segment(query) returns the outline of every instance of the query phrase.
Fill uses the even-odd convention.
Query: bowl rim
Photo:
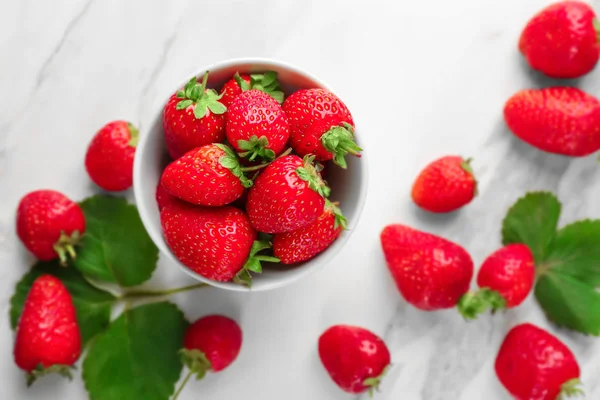
[[[258,292],[272,290],[289,285],[315,272],[331,262],[340,252],[352,235],[363,213],[368,193],[369,180],[368,165],[368,157],[365,150],[361,155],[361,164],[360,175],[363,183],[356,202],[356,214],[353,221],[349,221],[349,227],[343,235],[335,241],[342,241],[334,251],[323,252],[317,263],[310,264],[312,260],[306,261],[307,265],[298,266],[297,273],[283,279],[279,279],[266,285],[253,286],[250,288],[230,282],[221,282],[208,279],[188,268],[179,261],[168,247],[161,232],[156,232],[151,223],[152,217],[150,211],[146,206],[145,202],[138,200],[144,198],[141,189],[143,179],[142,174],[143,168],[142,159],[139,155],[148,146],[149,140],[148,132],[158,123],[158,119],[162,118],[162,110],[173,92],[187,83],[190,76],[197,76],[207,72],[232,67],[242,64],[259,64],[270,65],[281,69],[285,69],[308,78],[313,81],[320,87],[335,93],[325,82],[305,70],[285,62],[268,58],[256,57],[245,57],[241,58],[232,58],[213,63],[187,74],[174,89],[168,92],[158,109],[153,111],[145,124],[140,126],[140,136],[134,159],[133,180],[133,188],[135,201],[142,223],[152,240],[159,250],[163,254],[182,271],[197,280],[220,289],[239,292]],[[364,148],[364,142],[360,146]]]

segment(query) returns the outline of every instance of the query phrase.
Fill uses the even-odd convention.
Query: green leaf
[[[215,101],[213,102],[208,103],[208,107],[213,114],[222,114],[226,112],[227,110],[226,106],[219,102]]]
[[[206,102],[202,99],[197,103],[195,108],[194,109],[194,115],[196,119],[200,119],[207,115],[208,110],[208,106]]]
[[[551,193],[545,192],[532,192],[519,199],[509,210],[503,222],[502,233],[502,240],[505,246],[512,243],[525,243],[531,250],[537,265],[542,262],[548,253],[549,247],[554,239],[561,209],[561,205],[557,198]]]
[[[596,287],[600,286],[600,237],[600,220],[583,220],[566,226],[559,230],[549,250],[547,257],[539,267],[539,269],[550,269],[576,278],[589,285]]]
[[[81,240],[77,257],[74,262],[75,266],[84,274],[97,280],[115,283],[125,287],[138,285],[149,279],[156,267],[158,256],[158,250],[150,238],[141,221],[136,207],[127,203],[126,199],[103,195],[98,195],[82,201],[81,206],[86,218],[86,231]]]
[[[587,334],[600,335],[600,294],[591,286],[569,275],[564,274],[559,271],[549,270],[538,278],[535,288],[535,295],[548,318],[558,325]]]
[[[83,378],[91,400],[121,400],[125,399],[168,400],[173,393],[181,372],[182,366],[178,352],[183,346],[183,337],[188,324],[180,310],[173,303],[163,302],[145,305],[126,311],[112,323],[108,330],[93,343],[83,362]]]
[[[270,91],[269,93],[278,103],[282,104],[284,100],[284,92],[280,91]]]
[[[263,87],[267,87],[271,85],[277,81],[277,73],[273,71],[269,71],[265,72],[262,78],[262,82]]]
[[[70,293],[76,310],[78,323],[80,327],[83,343],[86,343],[97,334],[101,332],[109,325],[111,306],[117,300],[112,294],[96,288],[88,283],[79,271],[71,267],[66,268],[59,265],[58,260],[47,262],[39,262],[33,266],[31,270],[17,283],[15,292],[10,301],[10,311],[11,327],[15,329],[24,306],[25,300],[34,281],[41,275],[50,274],[60,279]]]
[[[193,100],[186,99],[188,100],[183,100],[177,103],[176,108],[177,110],[181,110],[186,108],[193,104],[194,103]]]

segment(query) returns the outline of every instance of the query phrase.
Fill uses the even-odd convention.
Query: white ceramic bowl
[[[340,206],[348,221],[348,227],[330,247],[314,258],[297,266],[265,265],[262,274],[254,274],[252,289],[229,282],[218,282],[207,279],[189,269],[177,260],[164,240],[155,195],[156,188],[163,169],[169,161],[163,135],[162,118],[162,108],[157,111],[152,120],[143,124],[134,164],[134,190],[136,201],[142,221],[154,242],[165,256],[183,271],[198,280],[223,289],[238,291],[261,291],[281,287],[310,274],[328,263],[342,250],[358,221],[366,199],[368,178],[365,151],[361,159],[351,156],[347,156],[348,168],[344,170],[336,166],[331,166],[326,173],[332,190],[330,200],[340,202]],[[255,73],[271,70],[277,72],[286,96],[299,89],[319,87],[331,90],[328,86],[303,70],[281,62],[267,59],[232,59],[201,68],[196,71],[195,76],[202,76],[206,70],[210,71],[208,87],[218,89],[237,72],[242,73]],[[167,94],[161,108],[166,103],[170,95],[185,84],[192,76],[184,76],[179,82],[175,82],[171,92]],[[357,142],[361,146],[360,137],[361,129],[357,126]]]

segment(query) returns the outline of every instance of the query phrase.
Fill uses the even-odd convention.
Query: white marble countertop
[[[14,228],[14,210],[22,194],[38,188],[55,188],[78,200],[95,191],[82,165],[89,138],[107,121],[122,118],[143,125],[171,87],[196,68],[227,58],[250,56],[277,58],[305,68],[331,85],[352,110],[360,129],[362,143],[370,155],[370,186],[366,210],[344,251],[329,266],[296,284],[277,291],[250,294],[226,292],[211,288],[173,298],[192,320],[207,313],[223,313],[239,319],[244,331],[244,345],[238,360],[226,371],[189,384],[181,399],[339,400],[353,398],[335,387],[320,365],[315,347],[320,333],[335,322],[362,325],[383,336],[392,351],[394,365],[375,398],[381,400],[499,400],[510,398],[494,377],[493,360],[505,332],[517,322],[532,321],[559,334],[579,358],[588,399],[600,399],[600,340],[553,329],[531,297],[519,308],[501,316],[465,323],[455,311],[428,313],[416,311],[399,297],[384,264],[377,235],[386,223],[401,222],[445,236],[466,246],[477,264],[500,245],[500,224],[508,206],[529,189],[553,190],[563,202],[562,223],[585,217],[600,217],[600,170],[594,156],[575,160],[544,154],[514,139],[502,123],[502,103],[519,88],[553,84],[528,70],[516,49],[519,32],[529,17],[549,2],[544,0],[366,1],[333,0],[197,1],[134,1],[66,0],[57,2],[4,1],[0,7],[0,47],[3,58],[0,83],[0,301],[0,372],[3,377],[2,398],[13,399],[86,398],[80,377],[69,383],[50,377],[26,390],[22,374],[12,363],[13,336],[7,319],[8,301],[15,283],[33,261],[17,240]],[[426,163],[449,152],[473,157],[481,195],[460,213],[436,218],[418,211],[410,202],[409,191],[416,173]],[[169,287],[190,282],[188,277],[163,260],[148,287]],[[576,83],[592,94],[600,94],[599,68]]]

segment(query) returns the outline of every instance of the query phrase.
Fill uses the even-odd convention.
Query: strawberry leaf
[[[82,238],[74,264],[82,273],[94,279],[115,283],[125,287],[139,285],[150,278],[156,266],[158,258],[158,250],[150,238],[141,221],[136,207],[127,203],[126,199],[103,195],[97,195],[85,200],[80,204],[86,219],[86,231]]]
[[[600,335],[600,295],[595,288],[585,282],[559,271],[549,270],[538,279],[535,288],[535,296],[542,307],[547,317],[556,324],[585,334]]]
[[[556,231],[561,209],[561,205],[557,198],[552,194],[547,192],[532,192],[519,199],[509,210],[503,222],[502,231],[502,240],[504,245],[515,243],[524,243],[530,248],[534,256],[536,263],[543,261],[554,238]]]
[[[109,325],[110,319],[111,306],[117,299],[111,294],[89,284],[78,270],[71,267],[67,268],[61,267],[58,260],[47,262],[39,262],[33,266],[31,270],[17,283],[15,292],[10,301],[10,317],[12,329],[16,328],[27,296],[34,281],[41,275],[50,274],[60,279],[66,287],[72,298],[76,311],[78,323],[80,327],[82,338],[84,344],[101,332]]]
[[[174,304],[167,302],[145,304],[135,309],[127,310],[112,323],[106,332],[94,341],[83,362],[83,378],[91,400],[118,400],[125,399],[168,400],[174,391],[175,385],[181,374],[182,366],[178,352],[183,346],[183,337],[188,324],[182,313]]]

